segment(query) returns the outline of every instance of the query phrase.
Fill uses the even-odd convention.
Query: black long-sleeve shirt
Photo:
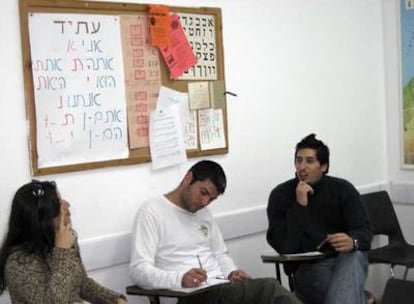
[[[299,181],[297,178],[286,181],[273,189],[269,197],[267,212],[269,224],[267,235],[267,242],[279,253],[296,253],[316,250],[316,246],[329,234],[343,232],[358,240],[360,250],[369,250],[372,236],[366,213],[362,205],[359,194],[353,185],[344,179],[324,175],[318,182],[313,185],[314,193],[309,196],[308,206],[303,206],[296,201],[296,187]],[[295,271],[297,264],[285,264],[285,272],[289,274]],[[332,250],[328,244],[325,250]]]

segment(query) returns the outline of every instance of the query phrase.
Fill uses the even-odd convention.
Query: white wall
[[[216,213],[265,204],[271,188],[277,183],[293,175],[292,156],[294,144],[309,132],[315,132],[330,145],[332,152],[331,173],[344,176],[359,186],[386,180],[386,158],[382,18],[382,7],[376,0],[366,1],[351,0],[347,1],[280,1],[266,0],[257,5],[255,1],[199,1],[198,5],[216,5],[222,7],[227,88],[238,94],[238,98],[229,98],[229,120],[230,154],[213,158],[222,163],[229,177],[229,185],[226,195],[212,206]],[[142,164],[43,177],[58,181],[62,193],[72,204],[75,225],[84,239],[108,234],[129,231],[133,212],[141,201],[151,194],[167,191],[177,183],[190,164],[153,173],[148,164]],[[1,189],[0,231],[4,231],[9,209],[10,198],[18,186],[30,179],[24,101],[17,1],[8,0],[2,13],[0,30],[4,43],[1,49],[2,70],[0,82],[4,84],[0,94],[3,131],[1,132],[2,158],[3,185]],[[194,1],[176,1],[174,5],[191,5]]]
[[[331,147],[331,174],[345,177],[359,187],[386,184],[389,180],[388,171],[396,178],[398,171],[388,157],[392,134],[386,131],[389,115],[389,93],[384,83],[390,76],[385,74],[387,44],[391,34],[383,22],[392,19],[392,13],[383,14],[383,2],[375,0],[263,0],[259,2],[251,0],[199,0],[197,6],[215,6],[222,7],[226,82],[228,90],[237,93],[238,97],[228,97],[228,111],[230,152],[226,155],[211,158],[223,164],[229,180],[227,192],[210,207],[217,216],[258,208],[264,211],[268,195],[273,186],[293,175],[293,149],[296,142],[313,131]],[[98,240],[109,236],[129,233],[134,211],[147,196],[168,191],[178,183],[185,171],[197,159],[190,159],[188,164],[155,172],[146,164],[117,167],[41,177],[56,180],[64,197],[71,201],[74,224],[82,240]],[[0,35],[2,39],[0,51],[0,123],[3,130],[0,134],[1,150],[0,172],[4,173],[0,183],[0,236],[5,232],[12,196],[17,187],[31,179],[27,141],[18,4],[16,0],[5,0],[0,15]],[[177,6],[194,6],[194,0],[176,0],[173,4]],[[105,282],[112,282],[103,269],[97,275]],[[234,243],[234,255],[240,254],[239,243]],[[171,0],[150,2],[172,4]],[[257,255],[251,250],[252,260],[257,260]],[[387,9],[393,2],[384,0]]]

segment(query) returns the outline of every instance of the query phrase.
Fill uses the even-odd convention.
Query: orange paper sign
[[[165,47],[170,44],[170,38],[169,15],[169,7],[164,5],[149,5],[150,8],[149,11],[150,26],[151,44],[152,46]]]

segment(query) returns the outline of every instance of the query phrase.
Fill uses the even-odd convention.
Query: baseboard
[[[393,200],[393,202],[395,202],[399,204],[414,204],[414,182],[410,181],[392,181],[391,183],[390,181],[391,194],[390,194]]]
[[[130,254],[129,250],[130,246],[130,240],[131,236],[129,232],[127,233],[123,233],[105,236],[102,237],[84,240],[80,240],[79,243],[83,262],[87,271],[95,270],[114,266],[129,263],[130,258]]]
[[[359,186],[356,187],[358,191],[362,194],[383,190],[390,191],[390,183],[386,181],[383,181],[381,182]]]

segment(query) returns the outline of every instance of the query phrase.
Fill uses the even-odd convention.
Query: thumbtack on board
[[[233,93],[229,91],[226,91],[222,94],[225,95],[227,94],[235,97],[237,97],[237,94]]]

